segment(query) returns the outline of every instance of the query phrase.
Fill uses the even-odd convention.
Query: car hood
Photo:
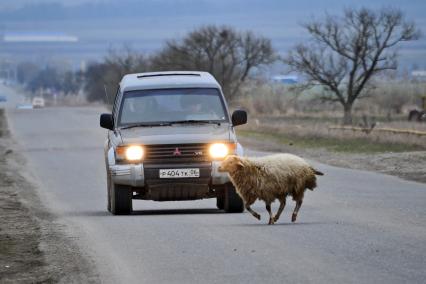
[[[124,144],[143,144],[147,145],[158,144],[176,144],[199,143],[209,143],[215,141],[231,141],[231,129],[229,123],[223,123],[219,125],[216,124],[188,125],[177,124],[169,126],[143,127],[137,127],[128,129],[120,130],[122,140]]]

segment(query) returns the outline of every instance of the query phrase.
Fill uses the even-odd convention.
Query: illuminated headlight
[[[227,144],[221,143],[214,143],[216,144],[212,144],[209,148],[209,153],[212,159],[218,159],[225,158],[230,152],[230,150]]]
[[[133,145],[129,146],[121,146],[117,147],[116,154],[117,152],[117,158],[121,160],[133,161],[139,161],[143,159],[144,153],[144,149],[142,146],[136,145]]]
[[[143,157],[144,151],[142,147],[140,146],[129,146],[126,150],[125,155],[127,160],[132,161],[141,160]]]

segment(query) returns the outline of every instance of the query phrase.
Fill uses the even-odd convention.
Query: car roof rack
[[[170,76],[196,76],[200,77],[202,75],[195,73],[159,73],[157,74],[150,74],[138,75],[137,78],[144,78],[153,77]]]

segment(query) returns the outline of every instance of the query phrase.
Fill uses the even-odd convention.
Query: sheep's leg
[[[253,216],[259,220],[261,219],[261,217],[258,213],[251,209],[250,205],[253,203],[250,203],[246,202],[245,205],[246,210],[252,214]]]
[[[292,217],[291,221],[294,222],[296,221],[297,215],[300,208],[302,204],[302,201],[304,200],[298,200],[297,202],[296,200],[296,205],[292,215]]]
[[[280,199],[280,205],[278,210],[274,218],[274,222],[277,222],[285,207],[286,203],[286,198],[282,199]]]
[[[268,212],[270,217],[268,225],[272,225],[274,224],[274,220],[271,209],[271,205],[270,203],[266,203],[266,209]]]

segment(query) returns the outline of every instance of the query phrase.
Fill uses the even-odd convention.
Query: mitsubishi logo
[[[182,154],[180,150],[178,149],[180,148],[176,148],[173,153],[174,156],[180,156]]]

